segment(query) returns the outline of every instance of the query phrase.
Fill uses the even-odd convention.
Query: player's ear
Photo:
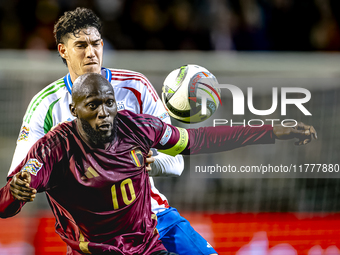
[[[72,116],[77,117],[76,106],[75,108],[73,101],[70,105],[69,103],[69,108],[72,115]]]
[[[61,57],[65,59],[67,58],[67,50],[65,45],[61,43],[59,43],[58,46],[58,51]]]
[[[102,48],[104,46],[104,42],[102,38],[101,42]]]

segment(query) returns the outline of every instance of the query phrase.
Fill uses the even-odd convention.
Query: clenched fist
[[[35,198],[37,193],[36,189],[30,187],[31,177],[30,173],[23,171],[25,172],[20,172],[13,176],[13,177],[10,183],[10,191],[14,198],[20,201],[28,202],[32,202]]]

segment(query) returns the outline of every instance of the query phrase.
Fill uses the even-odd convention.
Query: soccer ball
[[[196,123],[201,122],[209,118],[217,109],[221,102],[220,95],[220,89],[215,86],[219,83],[218,82],[214,75],[203,67],[191,64],[189,65],[185,65],[172,71],[165,79],[162,90],[162,101],[170,116],[177,120],[186,123]],[[206,107],[204,107],[205,101],[206,103]]]

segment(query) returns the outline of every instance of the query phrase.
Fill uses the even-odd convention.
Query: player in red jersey
[[[156,227],[157,221],[155,215],[151,212],[150,191],[150,184],[144,162],[151,146],[171,155],[208,153],[228,150],[252,144],[274,143],[276,139],[285,139],[298,138],[300,144],[305,144],[317,137],[313,127],[301,124],[297,128],[264,126],[259,128],[243,127],[208,127],[196,129],[183,129],[172,126],[151,115],[138,115],[126,110],[118,112],[112,87],[108,81],[98,73],[80,75],[73,86],[71,112],[76,119],[58,126],[35,143],[26,157],[11,174],[7,184],[0,191],[0,216],[4,218],[17,214],[25,203],[34,199],[34,193],[45,191],[56,219],[56,231],[68,245],[68,254],[95,254],[109,252],[116,254],[168,254],[158,237]]]

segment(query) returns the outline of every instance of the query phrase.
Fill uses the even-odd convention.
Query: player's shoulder
[[[77,138],[76,129],[73,121],[68,121],[70,122],[65,122],[60,124],[56,126],[45,135],[38,140],[32,147],[36,154],[43,158],[47,155],[56,159],[60,160],[61,158],[68,157],[68,153],[61,153],[61,151],[67,151],[75,146]]]
[[[120,117],[131,119],[159,119],[154,116],[147,114],[138,114],[133,112],[129,110],[120,110],[122,111],[118,111],[117,114]]]
[[[124,78],[122,77],[129,79],[138,78],[147,80],[146,76],[143,74],[139,72],[131,70],[124,69],[108,68],[110,70],[113,79],[116,78]]]
[[[49,96],[57,94],[59,92],[63,91],[67,91],[64,79],[64,77],[63,77],[51,83],[39,91],[34,97],[35,98],[39,98],[44,99]]]
[[[32,99],[29,105],[28,110],[29,111],[34,111],[40,106],[45,104],[49,105],[52,102],[58,99],[63,96],[67,95],[68,92],[63,78],[61,78],[51,83],[39,91]]]
[[[66,121],[59,124],[52,128],[42,139],[43,142],[49,141],[53,141],[54,144],[55,142],[56,141],[65,141],[69,140],[70,137],[75,137],[76,133],[75,122],[75,120],[71,121]]]
[[[146,76],[139,72],[123,69],[109,69],[111,72],[111,84],[113,85],[115,89],[122,88],[131,90],[135,94],[139,94],[141,98],[147,97],[151,96],[153,99],[153,101],[157,101],[157,99],[159,99],[158,95],[155,89],[147,78]]]
[[[65,131],[70,132],[74,132],[75,128],[75,124],[76,120],[71,120],[73,121],[66,121],[62,122],[55,126],[49,131],[52,132],[61,132]]]
[[[49,108],[52,104],[53,105],[58,102],[61,97],[63,97],[67,96],[68,91],[65,84],[64,79],[65,78],[61,78],[51,83],[42,89],[33,97],[28,106],[24,119],[25,122],[29,123],[32,116],[39,112],[46,114],[46,112]]]
[[[111,82],[116,83],[124,84],[124,86],[140,84],[141,86],[145,86],[147,87],[152,86],[150,82],[145,75],[139,72],[125,69],[110,69],[109,67],[109,69],[111,73]]]
[[[118,118],[122,124],[129,126],[130,125],[135,125],[136,127],[153,126],[157,126],[161,127],[162,125],[162,121],[158,118],[154,116],[147,114],[137,114],[131,111],[127,110],[122,110],[118,112],[117,113]]]

